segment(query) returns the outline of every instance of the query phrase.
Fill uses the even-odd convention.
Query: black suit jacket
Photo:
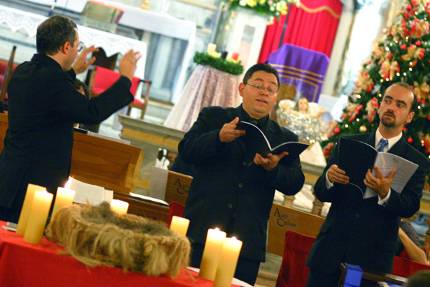
[[[89,99],[75,90],[73,83],[75,76],[74,71],[64,72],[59,64],[48,56],[35,54],[30,62],[25,62],[17,67],[9,84],[8,90],[9,102],[9,125],[4,143],[4,148],[0,156],[0,211],[0,219],[16,221],[28,182],[38,184],[54,191],[67,180],[70,168],[73,139],[73,124],[78,122],[91,124],[101,122],[114,112],[129,103],[134,98],[129,91],[131,83],[129,79],[122,77],[109,89],[98,97]]]
[[[242,120],[251,120],[241,106],[237,108],[227,108],[213,107],[203,109],[195,123],[179,144],[179,154],[182,159],[194,165],[193,173],[194,177],[185,209],[185,216],[191,220],[188,235],[191,241],[195,244],[203,243],[209,228],[218,227],[227,232],[229,236],[234,235],[243,241],[241,256],[262,261],[265,257],[265,250],[267,223],[273,200],[275,189],[289,195],[297,193],[302,187],[304,180],[299,158],[284,158],[274,170],[269,172],[252,163],[256,152],[248,149],[244,138],[242,137],[230,143],[221,143],[218,134],[223,125],[238,116]],[[267,117],[258,123],[268,137],[273,146],[286,141],[297,141],[297,136],[292,132],[280,127]]]
[[[320,201],[332,203],[330,210],[310,253],[308,260],[309,267],[320,272],[333,272],[337,270],[341,262],[345,262],[360,265],[365,271],[391,273],[393,258],[396,251],[396,241],[398,237],[398,230],[400,217],[411,217],[419,208],[426,173],[429,167],[429,162],[424,155],[408,144],[403,136],[388,152],[398,155],[419,165],[417,170],[408,182],[401,194],[392,189],[389,199],[384,206],[378,205],[378,196],[363,200],[363,194],[356,189],[351,189],[346,185],[336,184],[328,190],[326,186],[326,171],[333,164],[338,163],[338,147],[336,146],[325,170],[315,185],[315,194]],[[347,136],[375,146],[375,133],[361,135]]]

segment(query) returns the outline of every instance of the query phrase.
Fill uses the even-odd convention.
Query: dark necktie
[[[377,149],[378,152],[383,152],[386,147],[387,145],[388,147],[388,140],[383,138],[382,137],[378,144]]]

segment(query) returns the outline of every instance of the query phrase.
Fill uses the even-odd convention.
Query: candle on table
[[[170,226],[170,230],[171,230],[177,234],[179,235],[186,236],[187,231],[189,226],[190,221],[188,219],[176,216],[173,216],[172,219]]]
[[[242,241],[239,240],[234,237],[224,239],[220,257],[213,286],[216,287],[224,287],[231,286],[236,267],[242,245]]]
[[[231,57],[234,61],[238,61],[239,59],[239,55],[236,51],[234,54],[233,52]]]
[[[75,194],[75,191],[65,187],[66,188],[59,187],[57,190],[54,206],[51,218],[54,218],[55,214],[62,208],[72,205]]]
[[[53,194],[49,193],[45,190],[40,191],[36,191],[31,205],[30,213],[24,235],[24,240],[30,243],[35,244],[39,243],[43,235],[44,230],[52,200],[53,198]]]
[[[201,262],[199,276],[206,279],[210,280],[214,280],[218,263],[219,258],[224,240],[226,236],[225,232],[221,231],[217,228],[213,229],[208,230]]]
[[[120,215],[126,214],[128,210],[129,204],[128,202],[123,201],[115,199],[112,199],[111,203],[110,204],[111,210]]]
[[[216,52],[216,44],[213,43],[209,43],[207,49],[207,53],[210,54],[214,52]]]
[[[16,233],[22,236],[24,235],[25,230],[30,212],[31,206],[35,192],[41,190],[45,190],[46,188],[36,185],[32,184],[28,184],[24,201],[21,210],[20,214],[16,231]]]

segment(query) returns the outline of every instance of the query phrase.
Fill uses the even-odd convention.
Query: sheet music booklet
[[[245,134],[247,144],[252,145],[256,152],[263,156],[267,156],[268,153],[279,154],[285,151],[289,153],[288,157],[298,157],[309,145],[305,143],[297,142],[285,142],[278,145],[274,147],[272,147],[268,139],[261,129],[257,126],[249,122],[245,121],[240,121],[238,125],[237,129],[242,129],[246,131],[246,136]]]
[[[367,170],[371,169],[375,166],[379,168],[384,176],[388,175],[392,169],[397,170],[391,186],[392,190],[401,193],[407,183],[417,169],[418,165],[395,154],[384,152],[379,152],[372,146],[366,143],[357,140],[341,138],[339,144],[339,167],[344,170],[350,179],[350,185],[357,187],[363,194],[364,199],[378,195],[374,191],[364,185],[364,180]]]

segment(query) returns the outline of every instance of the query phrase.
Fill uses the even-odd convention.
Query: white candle
[[[201,263],[200,268],[199,276],[206,279],[210,280],[214,280],[223,242],[226,236],[225,232],[221,231],[217,228],[213,229],[209,229],[207,233],[204,250]]]
[[[16,231],[16,233],[22,236],[24,235],[26,226],[27,224],[32,202],[36,191],[45,190],[46,188],[36,185],[32,184],[28,184],[25,197],[20,214]]]
[[[242,245],[242,241],[239,240],[234,237],[226,238],[223,243],[221,254],[217,269],[214,283],[213,287],[224,287],[231,286],[236,267]]]
[[[43,235],[49,211],[53,197],[53,194],[49,193],[45,190],[41,191],[36,191],[31,205],[30,213],[24,235],[24,240],[30,243],[35,244],[39,243]]]
[[[51,218],[54,218],[55,214],[62,208],[72,205],[75,194],[75,191],[67,188],[58,187],[57,191],[54,206]]]
[[[111,210],[113,211],[120,215],[126,214],[128,210],[129,204],[128,202],[123,201],[115,199],[112,199],[111,204],[110,202]]]
[[[170,226],[170,230],[171,230],[177,234],[182,236],[186,236],[187,231],[189,226],[190,221],[188,219],[176,216],[173,216],[172,219]]]
[[[207,53],[210,53],[208,54],[215,52],[216,52],[216,44],[212,43],[209,43],[207,49]]]

